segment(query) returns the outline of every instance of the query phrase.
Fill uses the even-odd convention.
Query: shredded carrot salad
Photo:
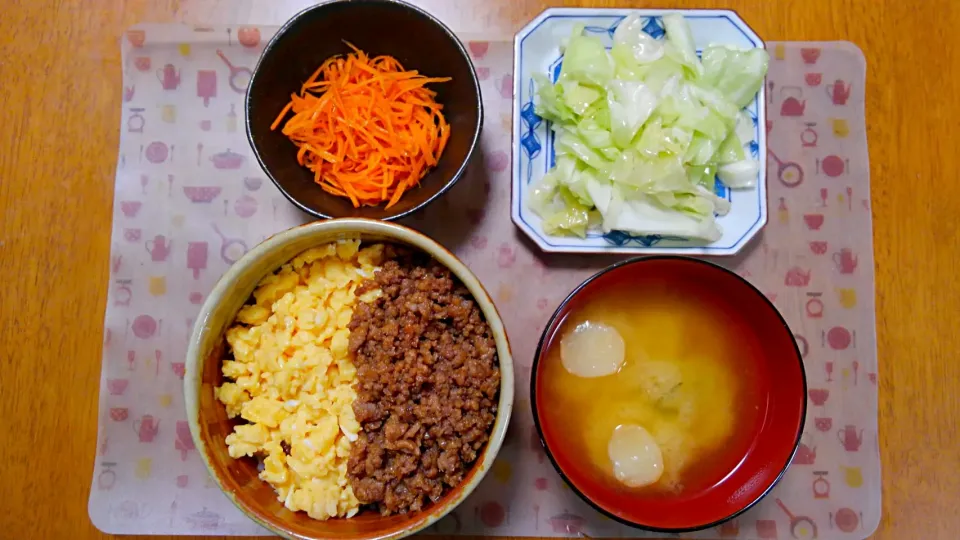
[[[435,101],[436,92],[426,88],[425,84],[445,82],[452,79],[426,77],[413,70],[407,71],[394,57],[383,55],[372,58],[348,42],[354,52],[345,56],[334,56],[325,61],[303,85],[299,95],[295,94],[273,123],[270,130],[275,130],[292,111],[293,115],[287,119],[281,131],[299,148],[296,159],[314,173],[314,180],[325,192],[350,199],[354,207],[379,204],[387,200],[387,209],[399,201],[404,192],[415,186],[438,161],[450,136],[450,128],[441,111],[443,107]]]

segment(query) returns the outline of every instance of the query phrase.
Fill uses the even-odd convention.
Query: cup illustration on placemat
[[[844,138],[848,136],[850,132],[849,124],[846,118],[831,118],[831,125],[833,132],[834,136],[838,138]]]
[[[758,537],[765,540],[770,539],[778,539],[777,523],[775,520],[763,519],[757,519],[755,525]]]
[[[262,179],[257,177],[244,177],[244,186],[250,191],[258,191],[262,184]]]
[[[172,104],[166,104],[161,106],[161,120],[166,123],[171,123],[171,124],[176,122],[176,106]]]
[[[825,220],[825,216],[822,214],[804,214],[804,220],[809,230],[819,230],[822,226]]]
[[[844,309],[851,309],[857,306],[857,297],[856,290],[852,288],[837,288],[836,291],[839,303]]]
[[[110,394],[119,396],[124,394],[129,384],[129,379],[121,379],[113,378],[111,379],[107,379],[107,387]]]
[[[120,206],[121,206],[121,210],[124,216],[130,218],[134,218],[139,212],[142,206],[142,201],[128,200],[126,201],[121,201]]]
[[[135,48],[142,48],[145,42],[146,38],[146,34],[144,30],[140,29],[131,29],[126,32],[126,36],[131,45]]]
[[[800,54],[805,64],[815,64],[819,57],[821,53],[821,49],[817,47],[813,48],[801,48]]]
[[[135,477],[141,480],[146,480],[150,478],[152,473],[152,459],[146,457],[139,460],[138,459],[135,470]],[[144,503],[144,507],[147,505]]]
[[[824,406],[829,397],[829,389],[821,388],[815,388],[808,391],[809,398],[813,405],[818,406]]]
[[[166,276],[150,276],[148,284],[148,290],[152,296],[163,296],[166,292]]]
[[[849,487],[858,488],[862,486],[864,482],[863,474],[861,468],[859,467],[841,466],[841,469],[844,474],[844,481]]]

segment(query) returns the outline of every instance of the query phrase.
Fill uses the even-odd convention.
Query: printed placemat
[[[243,101],[250,70],[275,27],[190,27],[175,25],[142,25],[128,31],[123,41],[123,103],[115,198],[109,298],[106,312],[99,414],[98,448],[89,505],[92,522],[105,533],[261,535],[267,532],[249,520],[218,491],[194,448],[184,415],[181,385],[187,341],[199,306],[224,270],[264,237],[310,219],[285,200],[254,162],[244,135]],[[786,317],[803,352],[810,391],[806,430],[798,454],[780,485],[755,509],[720,527],[686,536],[700,538],[864,538],[873,532],[880,519],[880,465],[878,449],[872,232],[864,109],[865,62],[858,49],[847,43],[771,43],[768,102],[770,220],[764,232],[737,258],[715,260],[735,269],[767,294]],[[641,537],[645,534],[598,515],[564,485],[542,451],[529,409],[529,372],[537,340],[552,310],[580,282],[618,257],[544,255],[513,226],[509,214],[512,77],[512,42],[476,40],[464,35],[480,76],[486,112],[482,143],[468,173],[451,192],[404,223],[425,232],[458,254],[490,291],[503,317],[515,355],[518,388],[512,425],[496,465],[475,493],[431,532],[501,536]]]

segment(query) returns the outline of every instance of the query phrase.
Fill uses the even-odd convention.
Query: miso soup
[[[575,301],[556,331],[545,342],[538,373],[536,402],[543,432],[555,459],[576,484],[586,483],[592,489],[622,492],[623,496],[672,497],[711,488],[733,472],[748,451],[766,411],[768,374],[754,356],[762,354],[761,345],[727,298],[705,284],[644,275],[624,286],[599,287],[581,300]]]

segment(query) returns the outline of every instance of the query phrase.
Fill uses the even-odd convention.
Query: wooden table
[[[134,22],[279,23],[308,2],[302,0],[233,2],[212,0],[93,0],[66,2],[37,0],[6,7],[0,21],[3,55],[0,62],[0,260],[0,403],[4,433],[0,459],[0,536],[12,538],[102,538],[89,521],[86,510],[96,443],[96,416],[121,95],[119,37]],[[960,333],[955,326],[960,312],[960,189],[956,126],[960,89],[960,41],[946,37],[960,25],[960,11],[952,0],[908,2],[893,0],[808,0],[805,4],[702,0],[703,7],[733,7],[767,40],[850,40],[863,48],[868,66],[867,111],[873,191],[880,367],[881,451],[884,465],[883,520],[875,539],[953,539],[959,530],[960,470]],[[430,0],[421,2],[457,30],[509,37],[547,4],[538,0],[487,2]],[[604,6],[667,7],[680,1],[584,2]]]

